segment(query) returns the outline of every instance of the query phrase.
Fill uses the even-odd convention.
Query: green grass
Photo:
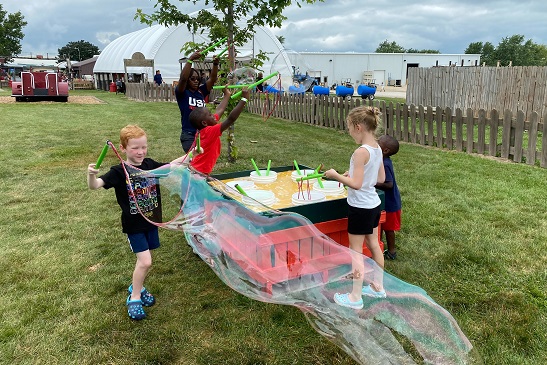
[[[120,95],[98,91],[74,92],[70,95],[95,95],[106,102],[100,105],[22,103],[1,105],[0,115],[2,150],[0,175],[3,187],[0,215],[1,249],[0,364],[355,364],[346,353],[315,332],[297,308],[255,302],[229,289],[190,249],[179,232],[161,230],[162,247],[155,253],[153,269],[146,282],[159,300],[145,321],[135,323],[128,319],[124,303],[134,261],[119,227],[119,210],[112,191],[89,191],[86,185],[86,164],[96,161],[106,138],[117,142],[120,127],[135,122],[149,131],[149,156],[166,162],[180,154],[179,136],[180,120],[177,104],[132,102]],[[421,287],[453,315],[486,364],[541,364],[547,357],[547,218],[546,169],[403,143],[393,161],[403,200],[403,228],[397,236],[398,260],[386,262],[386,270],[407,282]],[[346,133],[271,118],[264,123],[261,116],[243,114],[235,126],[239,160],[228,165],[224,148],[215,172],[249,170],[251,157],[262,167],[271,158],[272,166],[291,165],[294,158],[303,165],[333,167],[344,172],[355,145]],[[104,169],[117,161],[111,152],[103,163]]]

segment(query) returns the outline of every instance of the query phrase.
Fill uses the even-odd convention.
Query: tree
[[[399,45],[394,41],[390,42],[386,40],[379,44],[379,45],[375,52],[378,53],[405,53],[405,48]]]
[[[81,41],[67,43],[64,47],[58,49],[58,60],[60,61],[64,60],[68,58],[73,61],[75,60],[80,61],[91,58],[96,55],[100,52],[98,47],[84,40],[79,40]]]
[[[480,42],[473,42],[466,48],[465,53],[481,54],[481,59],[487,66],[497,66],[498,60],[501,66],[507,66],[510,64],[514,66],[543,66],[547,65],[547,47],[544,45],[539,45],[535,43],[530,39],[525,41],[524,35],[515,35],[503,38],[496,48],[489,42],[484,43]]]
[[[410,48],[406,50],[406,53],[414,53],[431,54],[440,54],[440,52],[439,50],[425,49],[421,50]]]
[[[9,15],[3,8],[1,3],[0,6],[0,56],[4,56],[6,61],[12,61],[13,57],[21,52],[21,41],[24,36],[22,29],[27,23],[20,11]]]
[[[227,37],[227,42],[230,46],[228,51],[229,69],[233,70],[235,66],[235,47],[240,46],[252,39],[255,27],[260,26],[281,27],[283,21],[287,19],[283,14],[283,10],[294,2],[289,0],[242,0],[238,1],[230,0],[204,0],[205,5],[211,5],[220,15],[206,9],[200,10],[195,18],[180,10],[168,0],[156,0],[155,11],[151,14],[142,13],[142,9],[138,9],[135,18],[149,25],[157,23],[167,26],[185,24],[190,32],[197,33],[203,33],[206,29],[212,42]],[[234,125],[228,129],[228,145],[229,161],[234,162],[237,157],[237,149],[234,145]],[[183,47],[183,51],[188,55],[194,50],[202,48],[188,41]],[[312,4],[316,2],[321,2],[325,0],[296,0],[295,2],[300,8],[302,4]],[[267,57],[262,51],[257,57],[259,62]],[[183,3],[188,2],[195,4],[198,0],[178,0]],[[245,25],[241,27],[237,26],[237,21],[245,20]],[[233,104],[228,106],[226,113],[233,108]]]

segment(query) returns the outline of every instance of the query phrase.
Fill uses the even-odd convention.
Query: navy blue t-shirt
[[[393,188],[384,190],[385,202],[385,212],[395,212],[401,209],[402,204],[398,187],[395,178],[392,161],[389,157],[384,157],[383,160],[385,172],[385,183],[393,182]]]
[[[175,94],[178,105],[180,110],[181,116],[181,120],[182,132],[193,136],[196,132],[196,130],[191,124],[189,120],[189,115],[193,109],[201,107],[206,107],[205,97],[209,95],[209,91],[206,85],[202,83],[196,91],[192,91],[187,88],[181,93],[178,88],[179,87],[175,88]]]

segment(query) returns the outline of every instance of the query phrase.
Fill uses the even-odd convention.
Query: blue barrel
[[[314,86],[312,90],[314,95],[329,95],[330,92],[328,87],[324,87],[316,85],[317,86]]]
[[[376,91],[376,88],[370,87],[366,85],[359,85],[357,89],[357,93],[361,96],[363,96],[374,95]]]
[[[278,89],[277,89],[270,85],[266,85],[268,86],[264,86],[263,91],[265,93],[278,93],[283,92]]]
[[[305,90],[304,86],[297,87],[293,85],[291,85],[290,87],[289,85],[288,92],[291,94],[304,94],[305,92]]]
[[[342,97],[344,97],[350,95],[350,96],[354,94],[354,90],[353,87],[348,87],[340,85],[336,87],[336,95]]]

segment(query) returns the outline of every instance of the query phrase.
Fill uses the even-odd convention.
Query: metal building
[[[407,84],[408,68],[418,67],[452,66],[456,67],[475,66],[480,66],[480,54],[432,54],[410,53],[337,53],[315,52],[300,52],[310,68],[307,72],[319,82],[325,86],[331,86],[335,84],[341,84],[350,83],[354,86],[360,84],[374,84],[380,87],[382,83],[386,86],[403,86]]]

